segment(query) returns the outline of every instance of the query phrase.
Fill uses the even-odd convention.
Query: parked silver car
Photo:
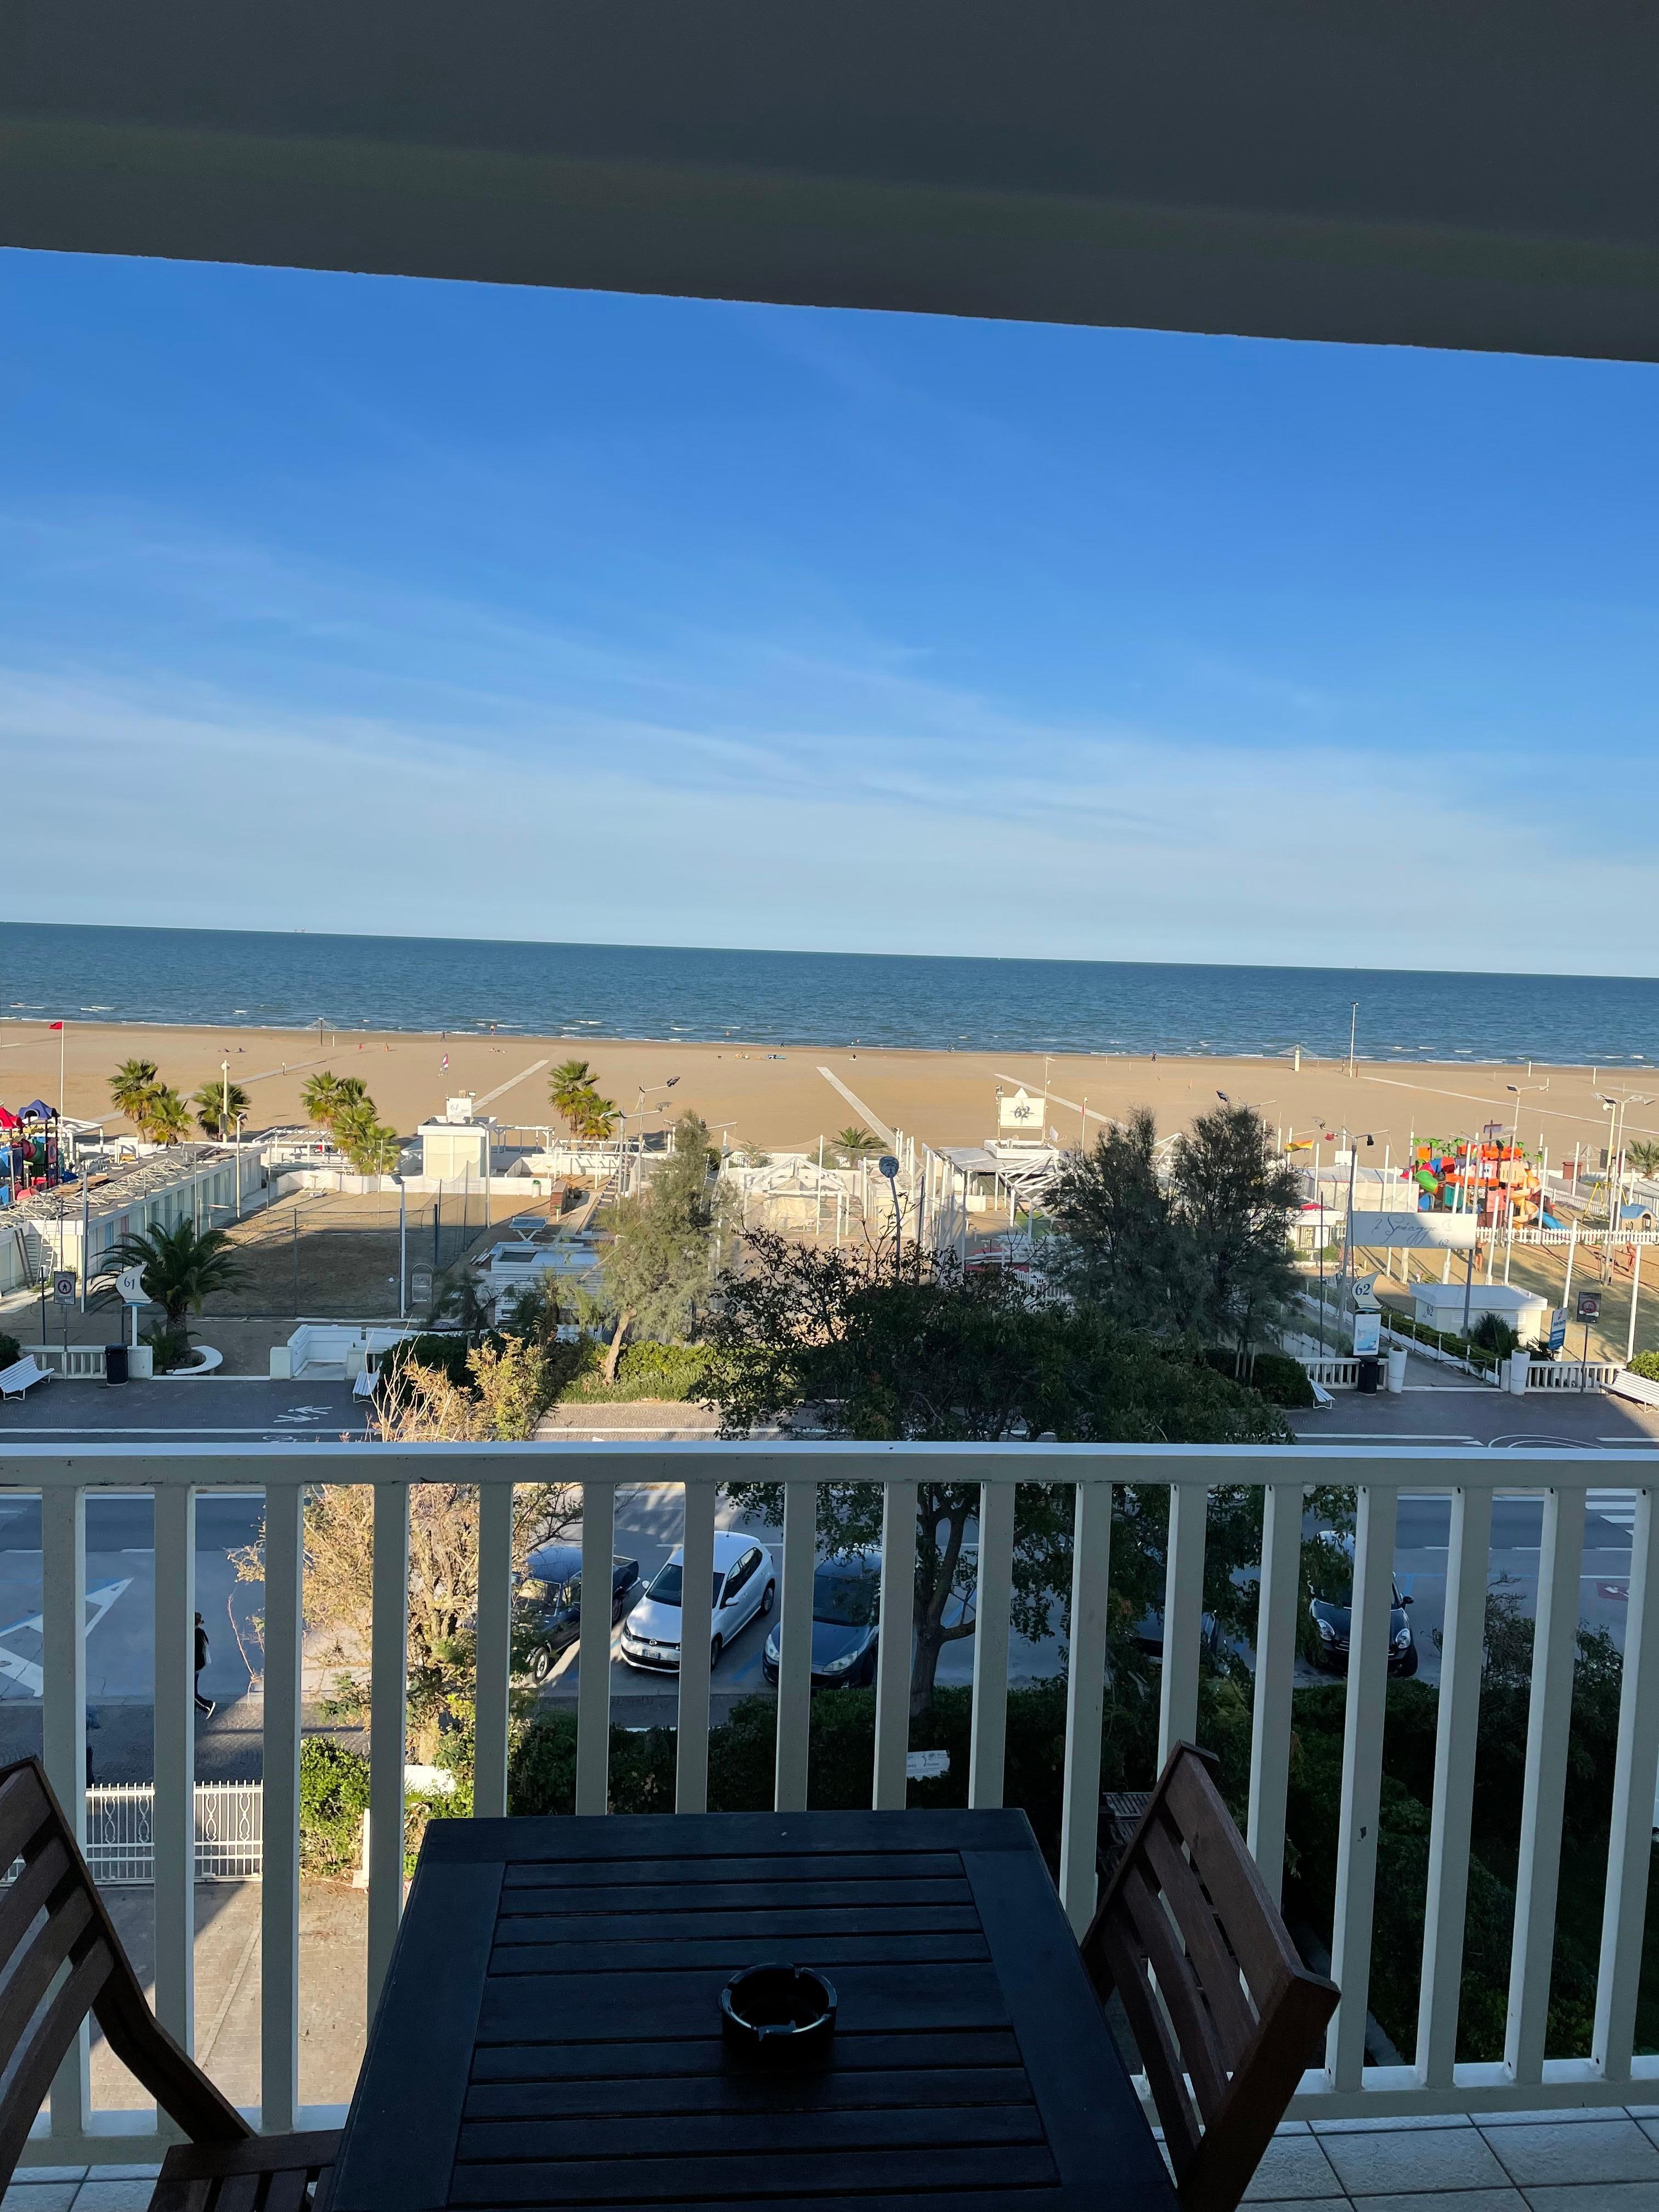
[[[771,1613],[777,1596],[775,1576],[769,1553],[752,1537],[734,1532],[715,1533],[710,1614],[707,1618],[714,1662],[749,1622]],[[643,1670],[664,1673],[678,1672],[684,1622],[683,1549],[677,1547],[623,1625],[620,1654],[626,1663]]]

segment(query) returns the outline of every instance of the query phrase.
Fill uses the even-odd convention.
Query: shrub
[[[626,1346],[620,1357],[617,1383],[606,1384],[599,1370],[598,1346],[590,1346],[591,1356],[563,1390],[563,1396],[572,1399],[647,1400],[680,1402],[699,1396],[705,1389],[710,1356],[707,1347],[640,1340]]]
[[[3,1332],[0,1332],[0,1368],[4,1368],[18,1362],[22,1355],[22,1347],[19,1340]]]
[[[1260,1350],[1240,1378],[1273,1405],[1281,1407],[1310,1408],[1316,1402],[1312,1385],[1300,1361],[1288,1354]],[[1233,1378],[1237,1364],[1234,1353],[1225,1350],[1212,1350],[1206,1354],[1206,1364],[1224,1376]]]
[[[154,1354],[154,1371],[160,1374],[177,1369],[189,1360],[191,1340],[189,1329],[182,1325],[170,1325],[162,1320],[143,1332],[143,1340],[151,1347]]]
[[[307,1874],[338,1879],[354,1874],[361,1861],[362,1820],[369,1804],[369,1765],[367,1757],[325,1736],[307,1736],[302,1740],[300,1759],[301,1869]]]
[[[399,1342],[383,1357],[379,1372],[389,1378],[405,1364],[413,1364],[440,1372],[455,1387],[477,1398],[480,1393],[466,1363],[473,1341],[465,1334],[429,1332]],[[478,1340],[499,1347],[500,1339],[491,1334]]]
[[[1659,1352],[1644,1352],[1636,1354],[1630,1363],[1630,1371],[1637,1376],[1650,1381],[1659,1382]],[[3,1356],[3,1346],[0,1343],[0,1356]]]
[[[1517,1348],[1519,1342],[1518,1334],[1497,1314],[1489,1313],[1482,1316],[1472,1327],[1469,1339],[1473,1344],[1503,1358],[1507,1357]]]

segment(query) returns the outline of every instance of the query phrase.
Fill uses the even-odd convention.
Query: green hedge
[[[606,1384],[601,1373],[592,1369],[577,1376],[561,1395],[566,1401],[641,1400],[681,1402],[698,1397],[704,1389],[709,1358],[708,1347],[641,1340],[626,1346],[621,1354],[616,1384]]]
[[[1636,1354],[1630,1363],[1630,1371],[1644,1379],[1659,1382],[1659,1352],[1645,1352]]]
[[[362,1754],[324,1736],[307,1736],[302,1740],[300,1759],[300,1839],[301,1871],[315,1876],[345,1878],[356,1872],[361,1862],[362,1819],[369,1802],[369,1764]]]
[[[1278,1407],[1310,1408],[1316,1402],[1311,1383],[1300,1361],[1288,1354],[1259,1350],[1243,1376],[1237,1376],[1237,1357],[1231,1351],[1218,1349],[1205,1353],[1206,1363],[1214,1370],[1231,1379],[1241,1380]]]
[[[21,1357],[21,1346],[19,1339],[0,1331],[0,1368],[4,1368],[18,1362]]]

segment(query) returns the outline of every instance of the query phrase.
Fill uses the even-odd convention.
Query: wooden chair
[[[1335,1984],[1304,1968],[1211,1775],[1213,1756],[1186,1742],[1175,1747],[1082,1942],[1083,1958],[1103,2004],[1115,1989],[1127,2014],[1161,2121],[1183,2212],[1234,2212],[1339,2001]]]
[[[191,2139],[167,2150],[150,2212],[322,2212],[321,2200],[338,2144],[338,2131],[266,2137],[256,2136],[243,2118],[155,2020],[40,1761],[29,1758],[0,1771],[0,1870],[21,1861],[16,1877],[0,1896],[0,2188],[9,2183],[39,2109],[84,2019],[93,2016],[117,2057]]]

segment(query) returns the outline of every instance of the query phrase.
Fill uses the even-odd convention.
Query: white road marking
[[[43,1695],[43,1672],[40,1663],[25,1660],[0,1644],[0,1674],[18,1682],[33,1698]],[[87,1638],[131,1583],[131,1577],[88,1590],[85,1599],[89,1613],[83,1629],[83,1637]],[[27,1630],[43,1633],[44,1614],[37,1613],[0,1628],[0,1638]]]
[[[842,1096],[873,1132],[890,1145],[895,1141],[893,1131],[876,1116],[863,1101],[837,1076],[829,1067],[821,1066],[817,1070]]]

